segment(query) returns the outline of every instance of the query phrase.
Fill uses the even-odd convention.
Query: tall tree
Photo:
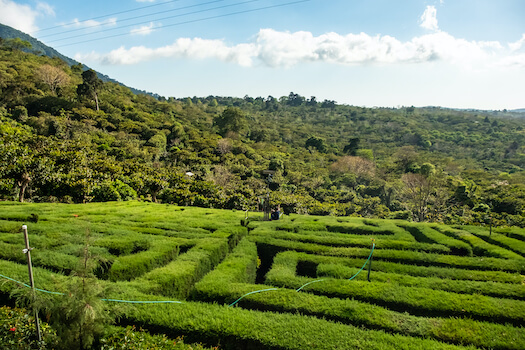
[[[84,96],[89,97],[94,99],[96,103],[96,110],[99,111],[99,104],[97,90],[103,85],[103,81],[98,78],[95,71],[90,69],[83,72],[82,75],[83,83],[77,86],[77,94],[80,96]]]
[[[242,110],[236,107],[228,107],[221,115],[215,118],[214,123],[219,129],[219,133],[224,136],[229,132],[240,134],[248,130],[248,123],[245,115]]]

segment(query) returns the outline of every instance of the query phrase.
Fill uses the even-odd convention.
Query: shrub
[[[40,344],[36,338],[36,327],[34,321],[34,317],[24,309],[12,308],[3,305],[0,309],[0,348],[12,350],[18,349],[22,350],[29,349],[34,349],[38,348],[42,349],[55,347],[58,343],[55,331],[50,328],[48,324],[44,322],[40,322],[40,326],[42,341]]]

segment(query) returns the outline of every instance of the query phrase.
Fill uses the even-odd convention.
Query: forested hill
[[[61,60],[23,52],[6,40],[0,49],[0,162],[0,196],[4,199],[74,202],[117,200],[137,198],[168,203],[237,209],[255,209],[270,188],[271,203],[282,206],[285,212],[401,218],[458,223],[484,223],[525,225],[525,120],[509,112],[472,112],[433,108],[366,108],[337,104],[331,100],[319,101],[292,93],[282,97],[233,98],[212,96],[199,98],[156,98],[136,94],[116,83],[100,81],[92,71],[83,71],[79,65],[70,66]],[[264,170],[276,171],[270,182]]]
[[[18,45],[23,41],[29,42],[30,46],[29,48],[22,47],[22,51],[31,52],[38,55],[43,55],[52,58],[56,57],[66,62],[70,66],[77,65],[80,63],[75,60],[62,54],[53,48],[44,44],[40,41],[33,37],[9,26],[4,25],[0,23],[0,41],[11,41],[16,40]],[[103,82],[113,82],[122,85],[123,84],[97,71],[97,75]],[[154,95],[155,94],[129,87],[128,88],[135,93],[142,93]],[[90,68],[86,66],[83,66],[84,71],[85,70]]]

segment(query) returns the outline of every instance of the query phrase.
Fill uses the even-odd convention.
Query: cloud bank
[[[77,54],[75,58],[80,61],[94,61],[110,65],[135,64],[160,58],[187,59],[214,59],[246,67],[263,66],[274,68],[286,68],[305,63],[322,63],[346,65],[354,65],[417,64],[431,62],[443,62],[474,70],[481,70],[496,67],[525,67],[525,33],[518,41],[504,45],[497,41],[470,41],[455,37],[438,29],[437,12],[435,6],[428,6],[420,19],[420,26],[433,32],[421,36],[415,37],[409,41],[401,41],[389,35],[370,35],[362,32],[357,34],[352,33],[344,35],[332,32],[317,36],[308,31],[286,32],[269,29],[261,29],[251,42],[229,45],[223,40],[214,40],[199,38],[179,38],[173,44],[156,48],[137,46],[128,49],[121,47],[105,54],[94,52],[86,54]],[[148,33],[155,27],[152,23],[135,33]]]
[[[113,65],[132,64],[153,60],[157,58],[215,59],[225,62],[234,63],[245,67],[258,66],[265,66],[273,68],[290,67],[298,64],[319,62],[346,65],[423,63],[439,61],[474,69],[488,68],[495,65],[525,66],[524,55],[520,52],[525,46],[525,36],[516,42],[507,44],[508,49],[498,41],[471,41],[457,38],[445,32],[441,31],[416,37],[409,41],[401,41],[391,36],[369,35],[365,33],[341,35],[333,32],[317,36],[305,31],[292,32],[283,32],[270,29],[261,29],[252,42],[228,46],[223,40],[213,40],[198,38],[179,38],[173,44],[156,48],[137,46],[129,48],[121,47],[106,54],[92,53],[75,55],[77,60],[92,61]]]

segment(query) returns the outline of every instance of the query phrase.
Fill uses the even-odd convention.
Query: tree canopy
[[[523,114],[506,111],[462,111],[439,108],[366,108],[339,104],[329,100],[318,102],[314,96],[308,99],[293,92],[283,97],[155,97],[133,93],[127,88],[112,82],[101,83],[95,72],[77,65],[70,67],[58,58],[52,59],[4,46],[0,48],[0,176],[0,198],[36,201],[81,202],[138,198],[169,203],[255,210],[268,189],[264,169],[274,169],[271,198],[288,212],[404,218],[452,223],[484,223],[488,214],[503,224],[524,226],[525,190],[525,139]]]

